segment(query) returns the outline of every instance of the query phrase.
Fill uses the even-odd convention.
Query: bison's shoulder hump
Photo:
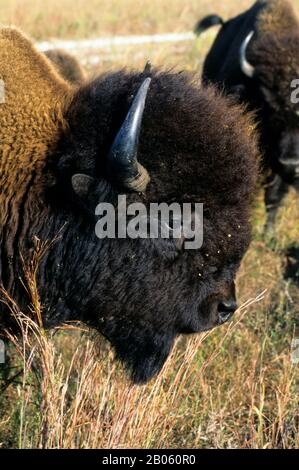
[[[53,119],[54,114],[58,115],[63,104],[70,91],[70,87],[56,72],[50,61],[36,49],[32,42],[17,29],[10,27],[0,27],[0,77],[2,81],[3,95],[0,107],[1,129],[0,128],[1,145],[13,146],[15,153],[20,151],[21,140],[23,148],[27,148],[47,139],[52,139],[57,118]]]

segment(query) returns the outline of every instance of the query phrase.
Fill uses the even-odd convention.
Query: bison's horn
[[[145,74],[149,74],[151,71],[151,62],[148,60],[145,65],[143,73]]]
[[[240,50],[240,63],[241,69],[245,75],[249,77],[249,78],[253,78],[253,77],[255,73],[255,68],[247,61],[246,57],[246,53],[248,45],[255,31],[251,31],[245,39],[242,44]]]
[[[150,178],[147,171],[137,160],[138,145],[140,132],[146,97],[151,80],[150,78],[146,78],[143,82],[138,91],[129,110],[124,122],[113,143],[108,158],[108,168],[109,176],[119,185],[132,191],[143,192],[145,190]]]

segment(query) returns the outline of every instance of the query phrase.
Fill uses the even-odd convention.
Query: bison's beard
[[[143,332],[134,330],[131,334],[126,336],[126,338],[107,335],[109,340],[115,348],[116,356],[126,366],[130,373],[132,381],[136,384],[146,383],[156,374],[160,371],[168,356],[173,346],[175,335],[168,332],[158,332],[148,331]]]

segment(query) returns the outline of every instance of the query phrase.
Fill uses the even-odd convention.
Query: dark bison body
[[[203,79],[205,83],[211,82],[227,92],[235,94],[255,112],[261,138],[261,149],[264,156],[264,166],[266,187],[265,198],[268,214],[268,226],[273,226],[277,210],[291,185],[299,192],[299,125],[298,104],[291,103],[292,81],[299,77],[299,24],[291,6],[286,0],[259,0],[249,10],[226,22],[216,15],[212,15],[199,22],[195,30],[199,33],[213,25],[218,24],[222,26],[205,60],[203,72]]]
[[[200,89],[184,74],[156,72],[106,74],[77,88],[70,85],[59,76],[46,57],[36,51],[30,42],[14,29],[4,28],[0,30],[0,78],[5,82],[5,101],[0,106],[0,283],[26,312],[30,301],[20,279],[24,277],[21,254],[26,258],[33,248],[33,239],[52,240],[60,232],[60,237],[44,255],[38,271],[38,284],[45,327],[52,327],[68,321],[80,320],[94,327],[111,341],[119,358],[126,363],[135,382],[146,381],[159,371],[168,355],[176,335],[207,330],[226,321],[235,310],[234,278],[250,240],[250,203],[256,182],[258,153],[251,119],[240,108],[221,96],[210,87]],[[204,242],[201,250],[185,250],[183,243],[165,239],[98,239],[95,234],[95,207],[100,201],[115,202],[117,194],[127,194],[129,201],[142,202],[148,207],[151,202],[204,202]],[[3,327],[13,327],[9,313],[2,307],[0,321]]]

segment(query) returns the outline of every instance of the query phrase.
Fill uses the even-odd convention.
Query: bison
[[[237,95],[243,103],[247,103],[248,107],[256,112],[256,119],[260,136],[260,147],[263,154],[263,168],[265,176],[265,201],[267,212],[267,221],[266,228],[273,228],[277,211],[289,189],[292,185],[299,193],[299,106],[291,100],[291,85],[294,79],[298,78],[299,68],[299,24],[291,5],[286,0],[259,0],[249,10],[226,22],[216,15],[207,16],[197,24],[195,30],[197,34],[216,24],[222,26],[205,60],[203,71],[204,83],[211,82],[228,93]]]
[[[5,99],[0,108],[0,284],[30,316],[28,293],[22,283],[23,265],[34,248],[34,236],[43,241],[57,239],[41,260],[37,276],[44,328],[51,328],[69,321],[81,321],[93,327],[111,342],[118,358],[124,362],[135,383],[145,382],[160,370],[170,351],[176,336],[208,330],[227,321],[237,309],[234,280],[239,266],[250,240],[250,221],[251,201],[257,179],[259,155],[252,118],[234,101],[224,97],[209,86],[200,88],[196,79],[186,74],[145,69],[142,73],[121,71],[102,75],[77,87],[72,86],[59,75],[49,60],[35,49],[29,39],[16,29],[3,27],[0,31],[0,77],[5,85]],[[119,194],[125,194],[130,202],[141,202],[148,208],[151,203],[200,202],[204,204],[204,241],[200,250],[186,250],[184,240],[157,238],[115,238],[99,239],[95,233],[95,208],[100,201],[116,203]],[[0,321],[2,328],[15,328],[13,321],[3,305]]]
[[[75,57],[63,50],[59,49],[52,49],[44,52],[44,53],[53,63],[58,72],[68,81],[76,85],[81,85],[86,78],[85,72]]]

